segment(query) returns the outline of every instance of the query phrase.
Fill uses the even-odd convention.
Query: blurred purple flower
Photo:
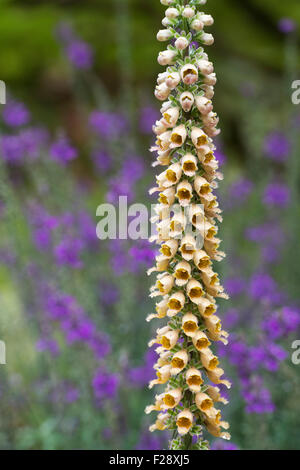
[[[145,357],[143,365],[135,368],[130,369],[128,373],[129,381],[133,386],[142,387],[146,386],[153,377],[153,367],[157,359],[157,354],[153,347],[147,351]]]
[[[140,268],[140,266],[145,267],[143,266],[149,267],[152,265],[155,259],[155,252],[152,245],[146,240],[140,240],[132,246],[129,251],[130,255],[134,261],[133,269],[135,270]]]
[[[116,285],[103,281],[101,281],[100,286],[100,299],[101,303],[107,306],[113,305],[114,304],[119,301],[120,295],[120,293]]]
[[[278,27],[279,31],[285,34],[289,34],[296,30],[296,25],[295,21],[290,18],[284,17],[285,18],[281,18],[278,23]]]
[[[220,150],[216,149],[218,150],[215,150],[214,154],[216,159],[219,163],[220,167],[221,166],[225,164],[227,160],[227,156]]]
[[[249,288],[250,294],[254,299],[259,300],[266,301],[272,304],[280,302],[282,296],[279,290],[278,286],[273,278],[269,274],[265,273],[256,273],[250,280],[250,284]]]
[[[61,137],[51,145],[50,150],[50,154],[51,158],[61,164],[65,165],[69,162],[76,158],[77,158],[78,154],[77,150],[72,146],[71,146],[69,142],[66,138],[62,137]]]
[[[266,413],[273,413],[275,409],[274,403],[272,401],[271,395],[269,390],[263,387],[261,378],[256,376],[252,376],[251,379],[247,379],[243,380],[243,388],[242,393],[243,397],[247,403],[246,412],[250,414],[253,413],[259,414]]]
[[[41,338],[37,341],[36,346],[37,351],[41,352],[48,351],[52,357],[58,356],[60,352],[59,347],[55,339],[49,338],[43,337],[45,338]]]
[[[94,54],[91,46],[87,43],[79,39],[73,39],[66,45],[65,50],[67,56],[70,61],[76,68],[81,69],[88,69],[92,67],[94,59]]]
[[[80,269],[83,265],[81,259],[80,261],[80,257],[83,247],[83,242],[79,239],[69,237],[65,237],[54,249],[54,254],[56,261],[58,265],[67,265],[75,269]]]
[[[152,126],[155,124],[156,120],[160,119],[160,116],[158,111],[156,108],[149,106],[142,108],[140,118],[140,128],[143,133],[148,134],[152,134]]]
[[[251,193],[253,189],[253,183],[245,178],[241,178],[233,183],[232,184],[229,188],[229,194],[230,202],[235,205],[237,204],[240,205],[246,202],[247,199]]]
[[[92,383],[95,397],[101,406],[103,400],[108,399],[113,399],[117,396],[120,380],[119,375],[108,372],[103,366],[96,371]]]
[[[211,446],[211,450],[216,451],[225,451],[223,450],[230,451],[239,450],[237,446],[233,443],[231,442],[227,442],[220,439],[218,441],[214,441]]]
[[[238,277],[233,277],[225,280],[224,285],[225,289],[228,293],[230,297],[237,296],[241,294],[244,290],[246,287],[246,281]]]
[[[18,127],[23,126],[29,123],[30,119],[30,113],[24,104],[16,101],[12,101],[7,103],[3,110],[3,120],[8,126],[13,127]]]
[[[99,111],[95,111],[90,114],[89,123],[92,128],[94,132],[98,133],[101,137],[108,138],[114,137],[124,132],[127,126],[125,118],[120,114]]]
[[[92,159],[96,167],[100,172],[105,173],[111,168],[112,164],[112,159],[108,152],[101,150],[97,150],[92,153]]]
[[[137,181],[143,176],[144,172],[144,166],[143,161],[141,157],[133,156],[134,157],[129,157],[125,158],[124,164],[121,173],[121,179],[127,180],[128,179],[133,184]]]
[[[137,445],[136,449],[139,450],[160,450],[164,448],[165,448],[164,444],[166,445],[167,439],[165,439],[165,444],[163,440],[161,435],[159,436],[155,436],[147,431],[143,433],[142,434],[139,442]]]
[[[1,150],[1,154],[4,160],[8,163],[16,164],[21,162],[25,155],[25,151],[22,138],[18,135],[3,135],[0,140]]]
[[[282,162],[286,161],[288,157],[291,150],[291,146],[286,136],[281,132],[273,132],[266,136],[264,143],[264,151],[267,157],[275,161]]]
[[[281,183],[270,183],[266,188],[264,194],[263,199],[265,203],[266,204],[270,206],[276,206],[282,208],[283,208],[287,207],[290,201],[290,192],[289,188],[285,185]]]

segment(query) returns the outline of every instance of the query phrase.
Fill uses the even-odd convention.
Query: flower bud
[[[162,101],[166,100],[169,96],[170,94],[170,90],[165,83],[161,83],[160,85],[156,86],[155,91],[155,96],[158,100]]]
[[[198,32],[203,30],[204,29],[204,25],[202,21],[199,19],[197,18],[193,20],[191,24],[191,28],[196,31]]]
[[[217,82],[216,74],[215,73],[211,73],[211,74],[205,76],[204,79],[204,84],[208,85],[209,86],[215,86]]]
[[[175,46],[177,49],[182,50],[186,49],[188,47],[189,43],[188,39],[185,37],[179,37],[175,42]]]
[[[201,37],[201,42],[205,43],[204,44],[209,46],[210,45],[214,44],[214,38],[212,34],[208,33],[203,33]]]
[[[157,84],[160,85],[165,82],[166,79],[168,75],[168,72],[166,71],[162,73],[158,73]]]
[[[206,115],[212,111],[213,107],[213,106],[210,100],[209,100],[204,96],[197,96],[195,100],[196,105],[198,109],[201,114]]]
[[[206,75],[213,73],[214,69],[213,64],[207,60],[203,59],[202,59],[197,62],[197,64],[198,68],[201,74]]]
[[[160,0],[161,4],[165,6],[169,6],[175,1],[173,0]]]
[[[167,74],[165,81],[167,86],[172,90],[175,89],[180,82],[181,80],[180,74],[177,72],[174,72]]]
[[[165,30],[160,30],[157,34],[157,40],[163,42],[163,41],[167,41],[173,37],[173,36],[172,32],[168,29],[163,29]]]
[[[182,16],[186,18],[193,18],[195,15],[195,11],[194,9],[190,7],[186,7],[186,9],[185,7],[182,13]]]
[[[201,16],[200,14],[200,19],[203,23],[206,26],[210,26],[214,24],[214,20],[212,16],[211,15],[203,14]]]
[[[176,51],[169,50],[165,50],[165,51],[160,52],[158,58],[158,63],[163,66],[170,65],[171,65],[175,62],[176,52]]]
[[[208,99],[211,100],[213,98],[214,94],[214,90],[213,86],[210,86],[205,84],[200,87],[202,88],[204,92],[204,96]]]
[[[179,12],[178,9],[174,8],[168,8],[165,13],[166,17],[170,19],[174,19],[178,17],[179,16]]]
[[[160,135],[168,130],[167,129],[166,125],[163,122],[162,120],[158,121],[155,121],[157,122],[153,125],[152,129],[155,135]]]

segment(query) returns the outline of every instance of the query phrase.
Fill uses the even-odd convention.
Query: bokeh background
[[[147,389],[156,353],[146,349],[152,330],[159,326],[146,324],[145,319],[155,306],[148,299],[149,280],[145,274],[154,257],[153,247],[144,241],[101,241],[96,238],[96,207],[105,201],[117,203],[119,195],[127,195],[130,202],[150,202],[147,192],[154,179],[151,155],[147,150],[152,142],[151,127],[158,115],[159,103],[154,100],[153,91],[159,67],[156,58],[161,46],[155,39],[164,11],[158,0],[92,0],[79,1],[0,0],[0,77],[7,85],[8,103],[0,108],[0,312],[0,339],[6,343],[7,365],[0,365],[0,449],[166,449],[168,436],[161,433],[150,435],[147,429],[152,420],[142,412],[153,396]],[[215,16],[214,32],[216,43],[208,52],[215,65],[219,80],[216,90],[215,107],[221,118],[222,136],[217,142],[219,162],[225,175],[219,193],[225,216],[220,236],[228,256],[219,268],[231,301],[219,303],[225,327],[231,331],[230,346],[218,350],[233,386],[224,415],[231,423],[232,443],[213,442],[212,449],[300,449],[300,366],[292,363],[292,342],[300,338],[299,282],[300,278],[299,212],[300,170],[299,156],[300,107],[291,103],[291,82],[299,78],[299,36],[300,12],[298,0],[223,0],[209,0],[204,9]]]

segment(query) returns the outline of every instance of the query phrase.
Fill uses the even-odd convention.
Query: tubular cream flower
[[[217,367],[219,365],[219,361],[217,357],[217,356],[214,355],[210,349],[206,348],[206,349],[201,350],[201,360],[204,367],[209,371],[214,371]]]
[[[204,271],[210,268],[211,264],[211,260],[206,251],[202,250],[197,250],[199,251],[194,252],[193,257],[194,262],[199,271],[203,272]]]
[[[178,241],[176,240],[171,239],[169,240],[168,240],[161,246],[160,251],[166,258],[171,259],[176,255],[178,248]]]
[[[171,375],[176,375],[180,373],[186,366],[188,362],[188,355],[187,351],[183,350],[179,351],[180,352],[175,353],[171,361]]]
[[[186,373],[186,382],[189,388],[193,393],[197,393],[201,391],[201,387],[204,382],[200,371],[199,371],[195,368],[190,368]]]
[[[195,399],[196,404],[199,410],[200,410],[204,413],[207,414],[207,412],[213,408],[213,400],[205,393],[197,393]]]
[[[159,246],[154,267],[148,270],[148,274],[155,273],[156,279],[150,289],[150,297],[161,298],[156,304],[156,312],[148,315],[147,320],[163,319],[167,325],[157,330],[155,338],[149,342],[149,347],[156,345],[157,360],[153,367],[156,372],[156,378],[150,382],[149,386],[165,384],[165,391],[155,397],[155,403],[146,408],[145,413],[158,412],[157,420],[150,430],[172,430],[177,435],[171,442],[171,449],[205,449],[208,445],[202,438],[202,428],[217,437],[228,439],[228,423],[222,421],[221,411],[215,408],[217,402],[226,404],[227,400],[223,398],[217,385],[222,384],[230,389],[231,383],[224,378],[224,373],[214,352],[214,343],[220,341],[227,345],[228,332],[223,331],[220,319],[216,316],[217,307],[216,298],[228,298],[213,265],[215,261],[220,261],[226,256],[220,249],[221,240],[217,238],[218,222],[222,222],[222,212],[214,192],[223,176],[214,153],[216,149],[212,139],[220,132],[218,128],[219,119],[213,109],[214,86],[217,80],[213,65],[204,49],[196,44],[211,45],[215,39],[205,28],[213,24],[213,17],[198,10],[207,0],[160,0],[167,8],[162,23],[165,29],[159,31],[157,37],[159,41],[173,41],[158,57],[158,62],[167,68],[158,76],[155,95],[162,103],[160,111],[162,116],[152,127],[157,140],[150,150],[156,153],[153,165],[165,167],[156,176],[156,186],[149,190],[150,194],[158,193],[158,203],[150,220],[157,228],[149,240]]]
[[[194,145],[197,149],[199,149],[203,146],[208,144],[208,140],[207,136],[203,130],[199,128],[194,127],[192,130],[191,134],[191,138]]]
[[[191,266],[187,261],[183,261],[178,263],[174,269],[175,284],[181,287],[187,284],[187,283],[191,276]]]
[[[182,240],[181,242],[180,251],[184,260],[188,261],[192,260],[196,251],[196,247],[197,243],[193,236],[191,235],[185,235]]]
[[[181,388],[177,388],[177,389],[170,390],[165,393],[162,400],[166,409],[172,409],[176,407],[179,403],[182,397],[182,390]]]
[[[184,435],[188,433],[191,428],[193,424],[193,414],[187,409],[185,409],[177,415],[176,425],[177,425],[178,432],[180,435]]]
[[[171,91],[164,82],[159,85],[156,86],[155,91],[155,97],[161,101],[162,101],[166,100],[169,96]]]
[[[178,121],[180,108],[178,107],[172,107],[163,113],[163,122],[165,126],[169,128],[173,128],[176,125],[177,121]],[[168,89],[169,91],[170,93],[170,89]]]
[[[166,414],[160,413],[155,423],[149,428],[150,432],[155,432],[153,431],[158,430],[162,431],[166,429],[166,421],[169,416]]]
[[[201,299],[204,293],[202,285],[197,280],[193,279],[192,279],[188,282],[187,287],[187,294],[191,301],[197,305],[201,302]]]
[[[164,334],[161,339],[161,343],[162,347],[168,350],[172,349],[176,344],[179,336],[179,332],[175,330],[173,330]]]
[[[189,182],[184,180],[180,183],[179,183],[177,187],[176,196],[179,202],[182,207],[187,207],[189,204],[192,198],[193,194],[193,189],[190,183]]]
[[[194,100],[194,96],[191,92],[185,91],[180,96],[180,97],[179,101],[182,108],[185,112],[189,112],[192,108],[194,104],[195,98]]]
[[[186,139],[187,135],[185,124],[184,126],[183,124],[172,130],[170,137],[170,148],[174,149],[175,148],[181,147],[184,143]]]
[[[176,315],[183,309],[185,302],[185,296],[183,292],[179,291],[180,292],[176,292],[169,297],[168,304],[167,303],[168,309],[167,314],[170,318]]]
[[[198,318],[194,315],[192,313],[188,313],[183,316],[182,321],[182,328],[186,336],[193,338],[197,334],[198,326]]]
[[[181,68],[180,73],[182,81],[187,85],[192,85],[198,81],[198,70],[195,65],[191,64],[186,64]]]
[[[197,331],[193,337],[193,343],[197,351],[201,352],[209,347],[211,344],[206,335],[203,331]]]
[[[191,178],[191,177],[195,176],[197,169],[198,171],[197,159],[193,154],[189,153],[188,153],[183,156],[183,157],[181,161],[181,165],[183,173],[187,176]]]

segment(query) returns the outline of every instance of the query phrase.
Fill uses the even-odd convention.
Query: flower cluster
[[[230,389],[230,384],[224,377],[224,372],[219,366],[219,360],[210,347],[214,341],[226,344],[228,335],[223,329],[217,313],[216,297],[228,298],[211,263],[222,260],[225,254],[219,250],[220,241],[215,220],[222,221],[221,212],[217,199],[213,192],[222,176],[218,169],[218,162],[214,154],[215,148],[212,138],[219,134],[217,115],[213,111],[212,99],[216,80],[213,66],[200,44],[209,45],[214,43],[213,35],[204,32],[204,27],[214,24],[211,15],[196,11],[198,6],[205,4],[206,0],[193,0],[186,2],[175,0],[161,0],[162,4],[168,6],[163,23],[166,29],[159,31],[157,37],[159,41],[172,40],[172,45],[158,55],[158,63],[167,67],[166,72],[159,74],[155,95],[160,101],[165,101],[161,109],[162,118],[154,124],[153,130],[157,137],[156,144],[151,150],[157,153],[157,161],[153,164],[167,167],[157,178],[157,185],[150,193],[159,192],[159,200],[156,210],[157,234],[152,238],[160,247],[160,253],[156,258],[156,266],[147,273],[158,272],[156,284],[151,288],[150,297],[162,296],[162,300],[156,304],[156,313],[148,316],[148,320],[169,317],[168,325],[158,329],[149,346],[158,345],[156,352],[160,355],[154,366],[158,377],[150,382],[150,388],[157,384],[167,384],[164,392],[156,396],[155,405],[146,407],[146,414],[154,410],[159,412],[156,422],[150,427],[151,431],[168,429],[174,431],[171,449],[204,449],[209,444],[201,439],[203,427],[214,436],[229,439],[230,435],[222,430],[230,426],[222,420],[221,413],[216,407],[217,402],[227,403],[216,385],[223,384]]]

